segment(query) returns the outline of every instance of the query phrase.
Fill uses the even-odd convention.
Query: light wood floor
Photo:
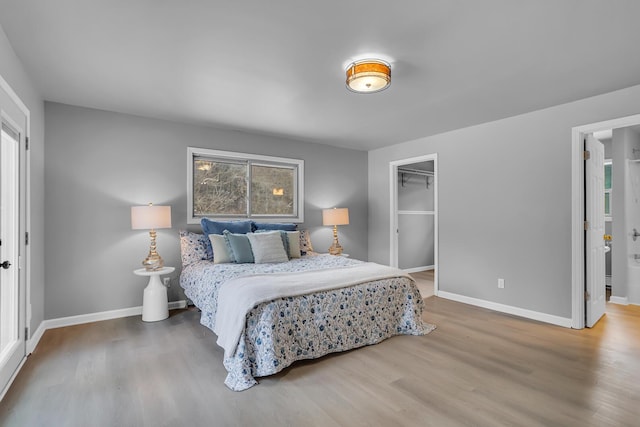
[[[434,280],[435,270],[427,270],[409,274],[415,281],[418,288],[423,298],[427,298],[434,295]]]
[[[192,310],[173,311],[169,320],[144,324],[138,316],[46,331],[35,352],[31,355],[0,406],[0,425],[7,426],[346,426],[640,426],[640,308],[608,305],[606,317],[593,329],[574,330],[538,323],[435,297],[427,298],[424,318],[439,327],[426,337],[404,336],[390,338],[380,344],[297,364],[274,376],[260,379],[260,384],[244,392],[232,392],[223,385],[226,373],[222,365],[222,353],[210,331],[199,325],[199,313]]]

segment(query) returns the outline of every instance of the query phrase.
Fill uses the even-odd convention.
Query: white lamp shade
[[[323,221],[323,225],[327,226],[342,225],[349,225],[349,215],[348,208],[334,208],[332,209],[324,209],[322,212]]]
[[[133,206],[131,209],[131,225],[132,229],[154,229],[171,228],[171,206],[159,206],[149,205],[147,206]]]

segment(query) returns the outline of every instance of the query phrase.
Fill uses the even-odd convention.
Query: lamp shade
[[[146,206],[135,206],[131,207],[131,225],[132,229],[154,229],[171,228],[171,206],[155,206],[150,204]]]
[[[333,208],[331,209],[324,209],[322,212],[323,221],[323,225],[327,226],[344,225],[349,225],[349,215],[348,208]]]

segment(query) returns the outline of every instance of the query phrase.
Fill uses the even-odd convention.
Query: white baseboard
[[[440,290],[437,295],[439,297],[476,306],[485,308],[534,320],[552,324],[568,328],[572,328],[572,319],[529,310],[507,305],[456,294]]]
[[[611,296],[609,300],[610,303],[618,304],[623,305],[627,305],[629,304],[628,299],[629,298],[625,297]]]
[[[410,274],[411,273],[419,272],[423,271],[432,270],[436,267],[433,265],[429,266],[416,267],[412,268],[406,269],[401,270],[403,271]]]
[[[45,321],[42,321],[38,327],[31,335],[29,340],[27,340],[26,347],[26,354],[28,355],[32,353],[42,337],[46,329]]]
[[[35,331],[27,342],[27,354],[32,353],[35,349],[42,336],[46,330],[62,327],[88,323],[125,317],[140,315],[142,314],[142,306],[128,308],[80,315],[44,320]],[[187,304],[186,300],[173,301],[168,303],[169,310],[186,308]]]

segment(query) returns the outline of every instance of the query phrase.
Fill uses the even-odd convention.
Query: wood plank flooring
[[[594,328],[577,331],[535,322],[431,296],[426,299],[425,319],[439,327],[426,337],[400,336],[389,339],[380,344],[297,364],[276,375],[260,379],[260,385],[243,392],[232,392],[223,385],[226,373],[222,364],[222,351],[215,343],[215,335],[199,324],[199,313],[193,310],[173,311],[169,320],[146,324],[137,316],[51,330],[47,331],[0,405],[0,426],[13,426],[423,426],[640,426],[640,307],[608,305],[606,317]]]
[[[427,298],[434,295],[434,280],[435,270],[431,269],[433,270],[428,270],[411,273],[410,272],[410,276],[414,279],[419,290],[423,298]]]

